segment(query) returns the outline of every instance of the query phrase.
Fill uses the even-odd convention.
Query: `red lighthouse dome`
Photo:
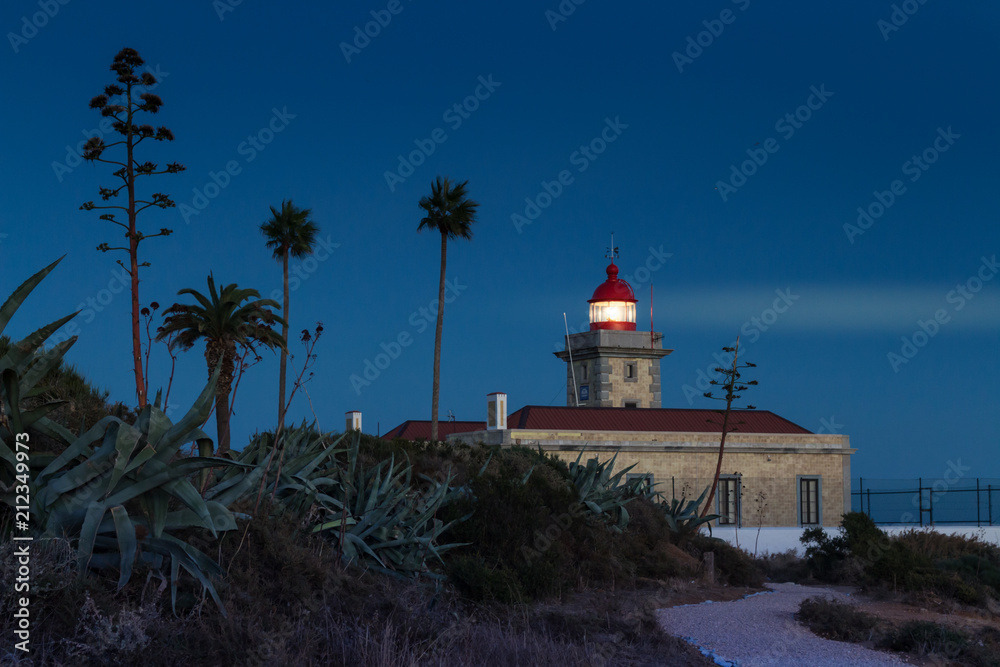
[[[590,330],[606,329],[636,331],[636,312],[635,308],[636,300],[632,289],[628,282],[618,278],[618,267],[613,262],[606,268],[607,280],[598,286],[590,300]]]

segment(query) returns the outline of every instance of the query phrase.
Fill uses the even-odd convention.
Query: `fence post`
[[[992,486],[991,483],[988,487],[988,509],[989,525],[993,526],[992,525]]]
[[[981,526],[980,513],[980,480],[977,476],[976,483],[977,481],[976,492],[977,508],[977,527]]]
[[[929,487],[929,521],[931,526],[934,527],[934,513],[933,515],[934,507],[934,503],[933,496],[934,496],[933,487]]]
[[[860,511],[865,514],[863,491],[863,477],[859,477],[859,489],[858,493],[859,499]]]
[[[923,518],[924,510],[923,506],[922,485],[922,478],[918,478],[918,489],[919,509],[918,513],[920,526],[923,526]]]
[[[868,503],[868,513],[869,519],[871,516],[871,491],[870,486],[867,491]]]

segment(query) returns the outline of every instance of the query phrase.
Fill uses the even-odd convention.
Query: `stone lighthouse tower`
[[[636,330],[636,299],[631,286],[625,281],[618,278],[619,271],[613,259],[606,270],[607,279],[597,287],[590,300],[590,331],[569,335],[567,348],[554,354],[567,363],[567,406],[636,408],[661,408],[660,359],[674,351],[661,348],[662,335]]]

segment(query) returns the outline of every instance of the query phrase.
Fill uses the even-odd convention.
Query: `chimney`
[[[488,395],[487,431],[502,430],[507,430],[507,397],[506,393],[500,392],[495,392]]]
[[[362,412],[353,410],[345,413],[346,417],[346,422],[345,431],[360,430],[362,429]]]

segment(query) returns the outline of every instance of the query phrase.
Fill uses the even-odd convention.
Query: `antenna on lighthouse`
[[[611,246],[607,250],[605,257],[611,259],[612,264],[619,254],[619,249],[614,243],[614,234],[612,231],[611,236]]]
[[[566,314],[564,311],[564,324],[566,331],[566,345],[569,356],[570,364],[569,364],[572,377],[574,396],[576,407],[579,407],[579,394],[576,382],[575,371],[572,354],[570,338]]]

